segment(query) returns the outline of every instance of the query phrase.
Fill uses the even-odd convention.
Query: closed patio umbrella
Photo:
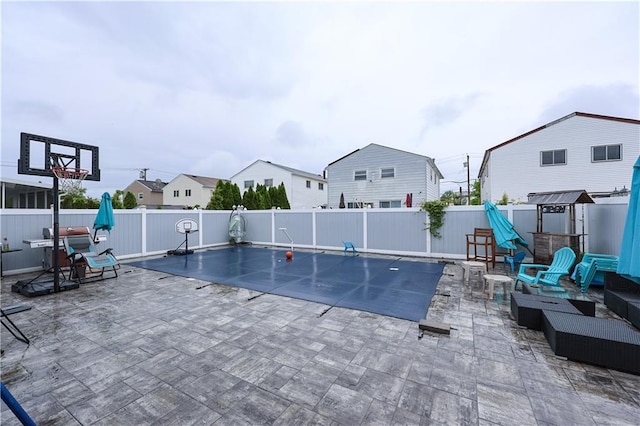
[[[94,221],[94,238],[98,230],[103,230],[110,231],[115,225],[115,221],[113,211],[112,203],[110,194],[106,191],[102,196],[100,206],[98,212]]]
[[[628,209],[618,261],[617,273],[640,284],[640,157],[638,157],[633,170]]]
[[[514,226],[497,208],[495,204],[491,203],[490,201],[486,201],[484,206],[490,226],[493,230],[496,243],[499,247],[511,250],[516,250],[516,243],[521,245],[527,248],[528,244],[515,230]]]

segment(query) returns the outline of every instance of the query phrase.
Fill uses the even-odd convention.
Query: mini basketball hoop
[[[59,166],[51,167],[51,171],[55,176],[58,179],[59,191],[67,193],[76,191],[82,188],[82,182],[87,176],[89,172],[88,170],[80,168]]]

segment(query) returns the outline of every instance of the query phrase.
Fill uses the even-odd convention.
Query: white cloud
[[[434,157],[446,180],[466,180],[465,154],[471,154],[471,178],[475,178],[484,150],[573,111],[638,117],[639,32],[638,3],[510,2],[465,3],[431,2],[368,3],[352,2],[308,3],[304,2],[11,2],[2,4],[2,176],[16,178],[19,133],[24,131],[100,146],[103,182],[95,183],[96,191],[121,189],[138,177],[138,168],[151,168],[149,175],[169,180],[181,172],[227,178],[259,158],[317,173],[337,158],[373,142]]]

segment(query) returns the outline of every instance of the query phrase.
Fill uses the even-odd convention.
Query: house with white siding
[[[304,209],[325,206],[327,202],[327,181],[320,175],[299,170],[289,167],[262,160],[257,160],[230,178],[231,182],[237,184],[242,194],[251,187],[255,190],[258,184],[269,187],[273,186],[277,187],[283,182],[291,210],[292,209]]]
[[[376,208],[392,208],[407,207],[407,200],[411,206],[416,207],[425,201],[439,200],[440,194],[440,182],[443,178],[433,159],[429,157],[372,143],[362,148],[354,151],[328,165],[324,171],[329,185],[328,200],[328,208],[339,208],[341,197],[344,201],[344,207],[349,208],[371,207]]]
[[[201,208],[205,208],[211,199],[216,187],[217,182],[222,179],[208,177],[184,174],[180,174],[163,187],[163,204],[171,206],[182,206],[185,208],[192,208],[198,206]]]
[[[4,178],[0,178],[0,208],[18,208],[45,209],[49,208],[53,202],[52,195],[52,183],[43,184],[42,182],[34,182]]]
[[[640,120],[575,112],[486,150],[478,175],[481,183],[481,199],[495,202],[505,195],[515,203],[527,203],[528,193],[585,189],[591,196],[599,196],[630,188],[633,165],[640,154]]]

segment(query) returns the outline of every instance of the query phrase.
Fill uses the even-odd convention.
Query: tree
[[[471,205],[480,205],[481,203],[480,182],[481,181],[477,180],[473,183],[471,191]]]
[[[86,197],[86,188],[76,188],[78,189],[73,189],[61,195],[60,208],[65,209],[96,209],[100,206],[100,201],[94,198],[90,197]]]
[[[87,204],[85,195],[86,189],[84,188],[76,188],[62,194],[60,202],[60,208],[65,209],[85,209]]]
[[[127,192],[124,198],[123,204],[125,209],[132,209],[138,206],[137,205],[136,199],[134,194],[130,192]]]
[[[223,190],[223,206],[225,210],[232,210],[234,205],[239,205],[235,201],[233,191],[233,184],[229,181],[224,181],[223,186],[222,184]]]
[[[256,195],[254,189],[253,191],[253,187],[249,187],[247,191],[245,191],[242,204],[249,210],[255,210],[258,208],[257,203]]]
[[[507,205],[509,201],[508,195],[505,193],[503,193],[503,195],[501,199],[496,202],[496,205]]]
[[[237,184],[233,183],[232,185],[229,181],[231,197],[234,205],[238,206],[238,205],[242,204],[242,195],[240,191],[240,189]]]
[[[280,207],[281,205],[280,199],[280,194],[277,187],[272,186],[268,188],[268,192],[272,205],[272,207]]]
[[[339,207],[340,209],[344,209],[345,208],[345,204],[344,195],[345,194],[341,193],[339,203]]]
[[[100,200],[97,199],[92,197],[87,197],[86,200],[86,208],[89,209],[98,209],[100,206]]]
[[[275,207],[279,207],[282,209],[291,209],[286,192],[286,190],[283,182],[280,182],[282,183],[278,186],[279,198],[279,205]]]
[[[224,199],[225,185],[223,180],[219,180],[216,185],[216,187],[206,207],[207,210],[224,210]]]
[[[460,199],[458,195],[454,191],[450,190],[443,192],[439,200],[448,205],[459,205],[460,203]]]
[[[266,186],[258,184],[256,188],[256,196],[258,209],[264,210],[269,209],[273,206],[272,201]]]
[[[223,199],[221,193],[216,189],[212,195],[210,200],[207,205],[205,209],[208,210],[223,210]]]
[[[112,196],[111,198],[112,206],[113,209],[123,209],[124,207],[122,200],[124,197],[124,191],[120,190],[116,190]]]

